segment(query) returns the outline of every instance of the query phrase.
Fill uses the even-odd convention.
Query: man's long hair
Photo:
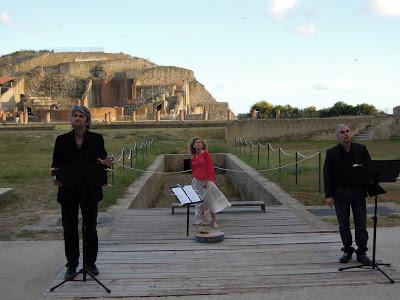
[[[88,129],[90,128],[92,117],[91,119],[91,114],[88,108],[84,106],[77,105],[73,105],[71,113],[71,119],[76,111],[77,111],[83,114],[87,117],[87,121],[86,124],[87,124],[86,128]]]

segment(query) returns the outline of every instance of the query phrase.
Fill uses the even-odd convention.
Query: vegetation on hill
[[[252,105],[250,110],[256,110],[258,113],[258,118],[309,118],[347,116],[360,116],[381,114],[384,112],[379,112],[374,106],[366,103],[359,104],[355,106],[350,105],[340,101],[335,103],[332,107],[318,110],[313,106],[302,109],[288,105],[277,105],[275,106],[269,102],[262,100]],[[249,114],[245,114],[240,117],[245,118],[249,116]]]

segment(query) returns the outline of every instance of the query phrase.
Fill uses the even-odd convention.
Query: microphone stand
[[[82,219],[82,248],[83,256],[82,260],[83,266],[79,271],[72,275],[68,277],[63,281],[50,289],[51,293],[52,292],[57,288],[64,284],[64,283],[68,281],[72,281],[77,275],[82,273],[83,277],[82,281],[86,281],[86,275],[88,275],[107,291],[109,293],[112,291],[106,287],[102,282],[98,280],[94,274],[87,269],[86,258],[87,245],[86,242],[86,232],[87,234],[86,227],[86,220],[87,204],[81,187],[80,189],[80,197],[83,204],[81,207]]]

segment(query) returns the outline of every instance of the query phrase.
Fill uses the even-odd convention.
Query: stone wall
[[[46,120],[46,115],[49,111],[50,113],[50,121],[53,122],[70,122],[71,120],[71,110],[69,109],[52,110],[46,109],[37,109],[35,112],[35,117],[36,121],[43,122],[47,121]]]
[[[142,70],[131,70],[126,72],[127,78],[136,79],[140,85],[156,85],[177,84],[182,85],[184,81],[189,81],[194,80],[194,74],[192,70],[171,66],[157,66],[155,67],[149,68]]]
[[[90,110],[92,116],[92,120],[94,121],[103,122],[105,121],[105,115],[106,113],[110,113],[111,120],[109,121],[113,121],[117,120],[117,108],[111,107],[105,107],[95,108],[91,107]]]
[[[228,102],[214,102],[216,103],[211,103],[207,105],[209,110],[208,117],[211,120],[227,120],[228,116],[228,112],[229,106]]]
[[[195,80],[190,82],[189,83],[189,87],[190,93],[189,91],[190,101],[190,106],[198,106],[207,103],[215,103],[216,101],[213,97],[202,84]]]
[[[91,86],[92,94],[92,98],[91,105],[95,107],[108,106],[122,106],[126,103],[128,99],[132,99],[132,79],[110,79],[112,80],[104,79],[96,79],[92,81],[92,88]]]
[[[64,63],[59,65],[55,67],[47,67],[43,70],[47,73],[50,72],[56,72],[65,74],[69,74],[76,77],[83,78],[92,78],[97,76],[93,73],[93,69],[97,68],[101,68],[104,73],[103,76],[105,78],[126,78],[126,72],[135,69],[141,70],[145,68],[150,68],[155,66],[155,64],[143,59],[137,58],[131,58],[129,59],[116,60],[98,61],[84,61]]]
[[[373,131],[376,127],[376,132],[373,132],[374,139],[384,139],[388,138],[388,133],[384,128],[391,126],[394,122],[394,117],[390,115],[387,116],[373,116],[351,117],[330,118],[296,119],[253,119],[239,120],[228,123],[225,129],[225,139],[230,142],[234,142],[235,138],[245,138],[252,141],[294,140],[306,139],[319,140],[326,140],[335,139],[335,129],[338,124],[344,123],[349,125],[355,135],[361,130],[365,129],[367,125],[371,125]]]
[[[25,81],[23,77],[21,77],[15,79],[13,87],[0,96],[0,109],[2,109],[6,111],[13,111],[16,104],[16,103],[20,101],[20,98],[21,94],[25,94]]]
[[[96,52],[70,52],[58,53],[46,52],[40,55],[35,56],[25,61],[11,65],[3,66],[0,67],[0,75],[18,75],[30,71],[39,66],[46,67],[50,66],[54,66],[65,63],[69,63],[77,61],[103,60],[118,59],[130,59],[133,57],[127,54],[117,53],[119,54]]]

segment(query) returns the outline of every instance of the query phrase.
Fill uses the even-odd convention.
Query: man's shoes
[[[65,273],[64,278],[65,279],[69,278],[70,277],[76,273],[76,267],[68,267]]]
[[[95,264],[93,262],[92,264],[88,264],[86,267],[86,270],[96,276],[99,275],[99,271]]]
[[[368,256],[364,254],[357,254],[357,261],[363,264],[363,265],[370,266],[372,265],[372,262]]]
[[[353,258],[352,257],[353,252],[344,252],[342,257],[340,257],[339,262],[342,263],[346,263]]]

